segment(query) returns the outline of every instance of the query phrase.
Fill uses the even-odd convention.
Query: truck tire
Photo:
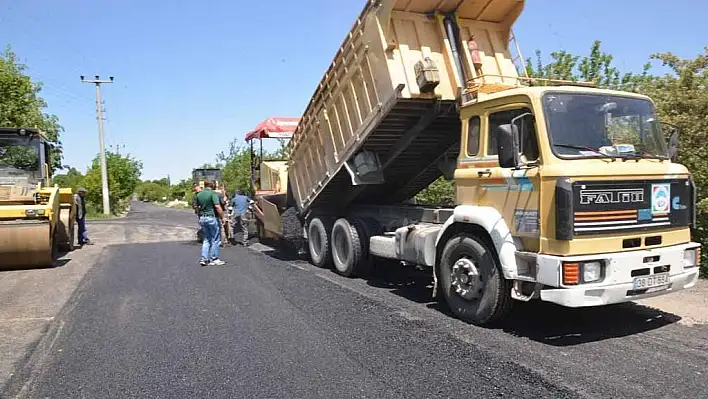
[[[512,304],[511,291],[511,281],[505,279],[496,255],[485,240],[464,233],[453,237],[446,244],[441,255],[439,272],[441,288],[450,309],[461,320],[480,326],[496,322],[504,318],[511,309]]]
[[[332,225],[328,218],[315,217],[310,222],[308,226],[308,245],[310,261],[314,265],[321,268],[329,268],[332,263],[332,256],[330,240]]]
[[[345,218],[340,218],[334,224],[331,235],[332,251],[333,264],[337,273],[346,277],[361,276],[370,270],[370,259],[368,255],[368,241],[365,224],[361,219],[352,219],[351,222]]]
[[[370,254],[369,250],[370,240],[372,236],[383,234],[383,229],[376,219],[365,217],[358,217],[351,220],[351,225],[357,230],[363,254],[361,261],[356,269],[355,274],[360,277],[365,277],[369,275],[373,272],[375,265],[374,259]]]

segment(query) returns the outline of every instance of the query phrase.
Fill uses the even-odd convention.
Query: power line
[[[119,157],[120,155],[120,150],[121,148],[125,148],[125,145],[123,144],[117,144],[113,145],[109,145],[109,146],[112,150],[114,148],[116,149],[116,153]]]
[[[80,75],[81,82],[95,84],[96,90],[96,118],[98,122],[100,153],[100,162],[102,181],[103,214],[110,215],[110,205],[107,170],[105,152],[103,128],[103,121],[101,95],[101,84],[106,83],[113,83],[114,77],[110,75],[109,80],[100,80],[99,75],[96,75],[94,80],[85,80],[83,75]]]

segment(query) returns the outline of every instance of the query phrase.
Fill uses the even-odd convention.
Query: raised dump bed
[[[460,124],[456,103],[468,80],[475,79],[486,84],[515,84],[518,74],[509,47],[511,27],[523,10],[524,0],[369,0],[357,19],[318,86],[290,143],[291,163],[289,167],[292,195],[299,208],[304,211],[310,208],[343,208],[355,203],[395,204],[410,198],[446,172],[452,173],[459,150]]]

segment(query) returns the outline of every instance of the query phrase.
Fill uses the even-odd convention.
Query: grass
[[[102,207],[98,206],[95,204],[87,203],[87,209],[86,220],[96,220],[109,219],[120,218],[126,216],[129,209],[129,205],[130,199],[128,199],[119,201],[109,215],[105,215],[102,211]]]

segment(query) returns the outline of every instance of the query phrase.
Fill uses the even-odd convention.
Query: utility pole
[[[106,215],[110,215],[110,205],[107,170],[105,152],[103,129],[103,119],[101,101],[101,84],[106,83],[113,83],[114,77],[110,75],[109,80],[100,80],[99,75],[96,75],[94,80],[85,80],[83,74],[80,78],[82,83],[91,83],[95,84],[96,90],[96,108],[99,134],[100,156],[100,162],[102,182],[103,213]]]
[[[119,157],[120,155],[120,148],[125,148],[125,145],[123,144],[117,144],[114,146],[115,145],[110,145],[111,148],[115,147],[116,149],[116,153]]]

